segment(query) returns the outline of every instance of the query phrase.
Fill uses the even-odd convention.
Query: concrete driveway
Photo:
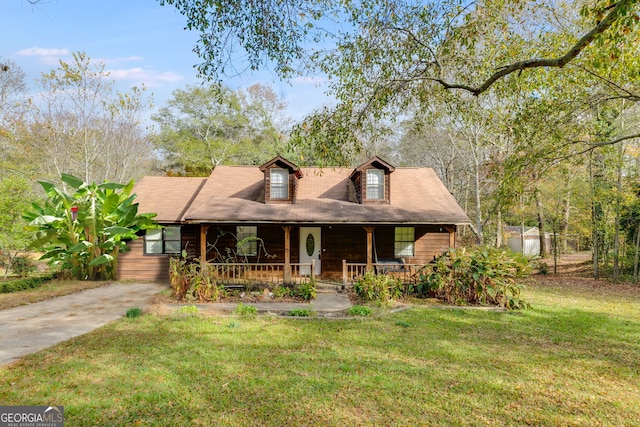
[[[143,308],[151,303],[154,295],[166,288],[166,286],[155,284],[123,284],[117,283],[28,305],[0,311],[0,366],[11,363],[25,355],[33,353],[71,338],[89,332],[125,315],[128,309],[134,307]]]

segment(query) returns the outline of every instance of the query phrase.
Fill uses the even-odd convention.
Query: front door
[[[321,272],[321,227],[300,227],[300,263],[308,263],[312,261],[315,261],[314,275],[319,275]],[[300,275],[310,275],[310,268],[306,266],[300,268]]]

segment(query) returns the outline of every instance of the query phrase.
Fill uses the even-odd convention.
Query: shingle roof
[[[158,217],[154,218],[159,222],[171,223],[172,222],[181,222],[184,214],[197,193],[207,180],[207,178],[175,177],[164,177],[146,176],[136,183],[133,192],[137,194],[136,201],[139,205],[139,213],[156,213]]]
[[[391,195],[389,204],[359,204],[354,202],[353,187],[349,178],[353,168],[301,168],[303,176],[298,183],[297,196],[295,204],[264,204],[264,176],[257,166],[218,166],[200,189],[201,178],[146,177],[136,185],[141,212],[157,212],[159,221],[212,222],[320,223],[327,224],[347,223],[364,224],[404,223],[427,224],[465,224],[470,222],[467,216],[433,171],[427,168],[396,168],[391,177]]]

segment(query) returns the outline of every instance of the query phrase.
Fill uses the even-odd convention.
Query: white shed
[[[524,227],[524,236],[522,235],[522,226],[506,226],[504,229],[504,233],[506,238],[507,246],[515,252],[522,253],[526,256],[532,257],[540,255],[540,240],[538,227]],[[547,248],[550,248],[550,238],[547,232],[544,237],[547,241]],[[524,252],[522,247],[524,241]]]

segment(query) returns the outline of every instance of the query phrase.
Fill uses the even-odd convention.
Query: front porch
[[[232,286],[252,283],[270,286],[303,283],[313,278],[334,282],[346,287],[351,286],[367,271],[393,275],[407,284],[415,284],[419,279],[421,269],[449,247],[455,245],[455,226],[440,225],[380,225],[376,226],[337,224],[315,226],[263,224],[252,225],[242,224],[196,224],[182,227],[182,246],[188,249],[189,258],[198,260],[220,284]],[[240,234],[250,228],[253,232],[253,239],[258,241],[247,255],[246,239]],[[410,240],[398,241],[397,228],[410,229]]]

